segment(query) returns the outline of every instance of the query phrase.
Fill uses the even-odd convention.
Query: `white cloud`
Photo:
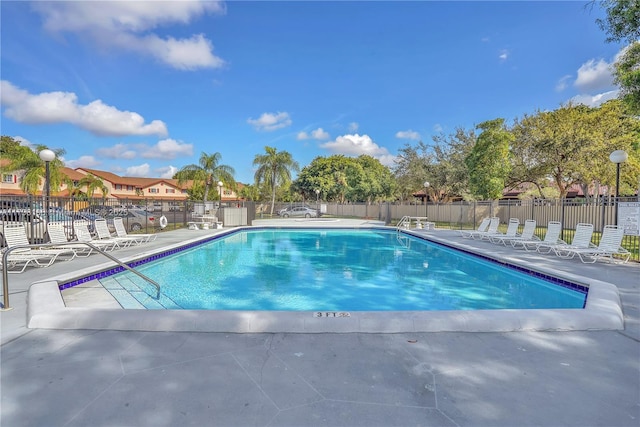
[[[129,148],[127,144],[120,143],[110,147],[106,147],[100,148],[96,150],[96,154],[100,157],[108,158],[113,159],[132,159],[137,156],[137,152]]]
[[[395,134],[396,138],[403,139],[418,140],[420,139],[420,135],[419,133],[412,130],[408,130],[404,131],[399,131]]]
[[[505,49],[504,49],[500,51],[499,58],[501,61],[505,61],[508,59],[509,55],[509,51]]]
[[[314,139],[321,140],[329,139],[330,137],[329,133],[320,128],[317,129],[311,132],[311,135]]]
[[[209,0],[201,1],[138,1],[134,2],[116,1],[101,2],[97,8],[95,1],[78,1],[34,2],[34,9],[43,16],[45,28],[49,31],[74,33],[83,38],[88,38],[105,47],[111,47],[114,51],[125,50],[152,56],[166,64],[178,69],[189,70],[201,68],[214,68],[224,66],[224,61],[213,54],[213,44],[201,34],[194,35],[189,38],[177,39],[170,36],[163,38],[150,31],[158,27],[179,24],[185,25],[194,19],[206,13],[226,13],[224,2]]]
[[[582,104],[586,105],[590,107],[597,107],[606,102],[610,100],[614,99],[618,97],[619,90],[615,90],[609,91],[602,93],[594,95],[583,94],[575,96],[569,101],[576,104]]]
[[[102,136],[149,135],[167,136],[167,129],[165,123],[159,120],[155,120],[148,124],[140,114],[128,111],[121,111],[114,107],[104,104],[100,99],[85,105],[78,104],[78,100],[76,94],[68,92],[46,92],[34,95],[15,86],[3,79],[0,83],[0,102],[5,108],[4,115],[20,123],[39,124],[70,123],[94,134]]]
[[[65,160],[64,162],[67,167],[75,169],[76,168],[94,168],[102,163],[93,156],[86,155],[74,160]]]
[[[306,140],[310,138],[308,134],[306,132],[302,131],[298,133],[296,139],[299,140]]]
[[[389,153],[387,149],[378,145],[367,135],[351,134],[347,134],[336,138],[335,140],[320,145],[320,147],[326,149],[335,154],[341,154],[349,156],[358,156],[364,154],[369,155],[377,159],[383,164],[389,166],[393,165],[394,156]]]
[[[275,113],[264,113],[257,119],[248,118],[247,123],[251,124],[256,130],[261,131],[272,131],[292,125],[292,121],[290,118],[288,113],[284,112],[279,112]]]
[[[359,124],[356,122],[350,122],[348,126],[348,131],[352,133],[355,133],[359,128]]]
[[[160,141],[154,145],[142,144],[129,144],[119,143],[111,147],[104,147],[96,150],[96,154],[102,157],[113,159],[133,159],[137,157],[152,159],[163,159],[168,160],[183,156],[189,156],[193,155],[193,145],[174,140],[169,138]]]
[[[178,168],[170,165],[170,166],[158,168],[154,170],[154,176],[158,176],[161,178],[167,179],[171,179],[175,174],[178,170]]]
[[[138,166],[135,166],[127,167],[125,171],[125,176],[132,177],[149,177],[150,173],[150,165],[146,163]]]
[[[567,88],[572,77],[571,75],[565,75],[557,82],[555,90],[558,92],[562,92],[563,91]]]
[[[614,78],[612,74],[612,65],[602,59],[598,61],[592,59],[581,65],[577,72],[577,77],[573,85],[582,91],[602,90],[613,86]]]
[[[436,124],[433,126],[433,130],[438,133],[442,132],[444,129],[440,124]]]
[[[189,156],[193,155],[193,145],[180,142],[173,139],[165,139],[152,146],[140,145],[138,147],[140,153],[143,158],[164,159],[173,159],[182,156]]]

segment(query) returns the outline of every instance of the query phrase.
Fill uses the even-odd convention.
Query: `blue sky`
[[[179,167],[197,162],[201,152],[222,154],[222,163],[234,167],[239,182],[253,183],[253,158],[268,146],[289,152],[302,168],[318,156],[370,154],[391,167],[400,147],[421,140],[429,144],[433,135],[453,133],[457,127],[471,128],[484,121],[502,117],[510,121],[523,115],[556,108],[570,101],[596,105],[617,95],[609,67],[624,46],[610,43],[594,21],[604,13],[598,8],[589,8],[586,1],[560,2],[366,2],[130,1],[126,2],[62,1],[47,2],[1,1],[1,132],[27,143],[65,149],[64,161],[68,167],[86,167],[110,171],[123,176],[170,177]]]

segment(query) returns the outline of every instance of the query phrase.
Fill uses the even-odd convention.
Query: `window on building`
[[[165,189],[166,191],[166,193],[175,193],[175,189],[170,189],[169,188]]]
[[[2,182],[7,183],[14,183],[14,175],[10,174],[3,174],[2,177]]]
[[[115,190],[122,190],[123,188],[124,187],[120,184],[115,184],[114,187]]]
[[[147,192],[152,193],[159,193],[159,190],[156,188],[149,188],[149,191]]]
[[[132,186],[127,186],[127,191],[133,191],[134,189],[134,187]]]

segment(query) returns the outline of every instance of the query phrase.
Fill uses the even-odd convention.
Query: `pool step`
[[[121,276],[116,279],[114,275],[110,277],[101,279],[103,286],[113,295],[123,308],[128,309],[181,309],[178,305],[169,298],[161,294],[159,300],[152,298],[145,290],[149,285],[145,283],[140,285],[127,276]],[[154,293],[155,289],[153,290],[147,289],[150,293]]]

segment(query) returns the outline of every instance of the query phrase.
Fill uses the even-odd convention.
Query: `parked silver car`
[[[155,227],[157,216],[144,210],[134,209],[129,209],[122,212],[118,212],[118,214],[111,214],[106,217],[109,227],[113,232],[113,218],[118,216],[123,218],[123,222],[128,231],[139,231],[147,227],[151,228]]]
[[[304,218],[318,217],[319,215],[317,210],[312,208],[304,207],[293,207],[281,212],[280,215],[285,218],[292,217],[306,217]]]

